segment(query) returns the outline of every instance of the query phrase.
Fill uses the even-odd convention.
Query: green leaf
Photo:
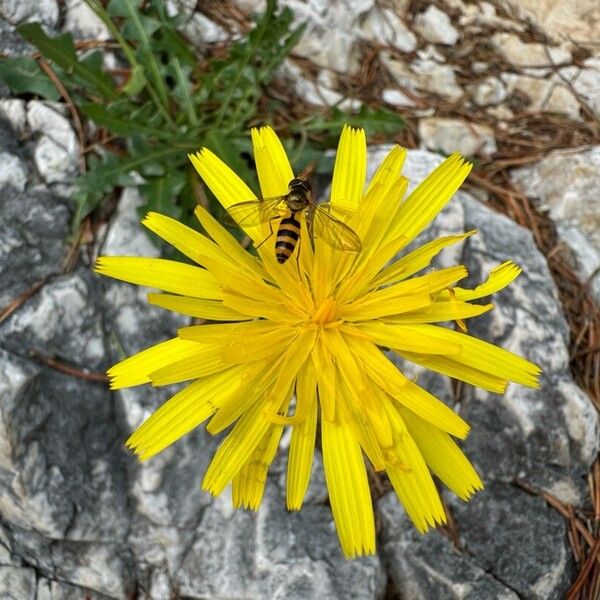
[[[159,65],[153,53],[150,37],[161,25],[159,21],[141,14],[133,0],[111,0],[108,6],[108,10],[111,15],[125,16],[126,20],[123,29],[123,34],[126,38],[139,41],[140,45],[137,54],[139,62],[143,64],[148,78],[156,89],[163,107],[168,107],[168,91],[160,73]]]
[[[175,217],[179,217],[181,213],[181,208],[177,203],[177,197],[186,183],[186,177],[184,173],[179,170],[161,177],[149,178],[147,182],[139,187],[139,189],[145,200],[145,205],[139,208],[142,216],[148,209]]]
[[[135,134],[144,134],[155,137],[159,139],[171,139],[172,133],[164,129],[152,127],[131,118],[131,108],[123,116],[114,113],[114,105],[106,108],[100,104],[90,103],[81,106],[81,111],[98,125],[107,128],[110,132],[125,136],[129,136]]]
[[[39,50],[44,57],[50,59],[67,72],[71,72],[90,85],[93,91],[108,99],[115,98],[117,94],[112,81],[107,74],[98,69],[94,68],[85,62],[79,60],[76,54],[72,39],[69,34],[62,34],[53,38],[46,35],[38,23],[27,23],[17,26],[16,31]]]
[[[382,133],[389,134],[394,134],[403,129],[405,123],[403,118],[399,115],[385,108],[372,108],[363,104],[357,113],[346,113],[336,108],[333,109],[330,116],[317,115],[302,126],[296,126],[296,130],[304,129],[311,132],[324,131],[332,131],[337,135],[341,130],[344,124],[363,128],[368,136]]]
[[[24,56],[20,57],[0,60],[0,81],[4,82],[11,90],[15,94],[30,93],[38,95],[50,100],[57,100],[61,97],[56,87],[39,66],[36,60],[30,57]]]
[[[122,87],[122,91],[129,96],[134,96],[140,93],[148,82],[145,76],[143,65],[136,64],[132,69],[131,74],[126,84]]]

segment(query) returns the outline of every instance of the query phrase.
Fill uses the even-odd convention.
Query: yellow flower
[[[153,258],[131,257],[100,257],[96,267],[98,273],[164,291],[147,295],[150,304],[215,323],[181,328],[176,336],[119,363],[108,370],[113,389],[148,383],[157,386],[193,380],[145,421],[126,443],[145,461],[209,418],[207,429],[212,435],[232,427],[205,473],[202,488],[217,496],[231,483],[235,507],[259,508],[269,467],[276,454],[284,427],[292,427],[287,472],[287,508],[300,510],[309,481],[319,422],[325,476],[333,515],[343,551],[347,557],[375,553],[374,517],[365,463],[365,455],[376,471],[384,471],[419,532],[446,521],[432,473],[464,501],[483,483],[452,437],[465,438],[470,427],[458,414],[402,374],[384,351],[389,349],[406,360],[493,392],[503,393],[509,381],[537,388],[540,371],[536,365],[494,345],[435,323],[465,320],[490,310],[493,305],[471,303],[501,289],[514,280],[521,270],[509,261],[494,268],[486,281],[472,290],[454,286],[468,274],[463,265],[419,274],[443,248],[465,239],[474,232],[443,237],[395,258],[434,218],[455,193],[472,168],[458,155],[451,155],[406,198],[407,180],[400,174],[406,151],[395,146],[379,167],[365,193],[366,147],[364,131],[345,127],[339,143],[331,190],[332,206],[345,210],[346,222],[359,236],[363,245],[359,253],[343,252],[316,238],[312,247],[303,219],[299,256],[278,265],[272,242],[261,245],[256,256],[246,250],[200,205],[195,212],[205,233],[199,233],[166,216],[149,212],[142,223],[200,266]],[[252,130],[255,159],[263,198],[285,194],[294,175],[279,139],[270,127]],[[190,158],[201,177],[225,208],[256,196],[216,155],[204,148]],[[257,246],[270,234],[267,223],[244,228]]]

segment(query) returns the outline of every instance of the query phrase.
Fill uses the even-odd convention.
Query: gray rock
[[[10,185],[18,191],[23,192],[27,181],[27,174],[25,166],[18,156],[7,152],[0,152],[0,188],[6,185]]]
[[[553,152],[536,164],[513,171],[512,178],[541,209],[547,212],[556,225],[559,235],[573,251],[577,262],[576,266],[580,276],[584,281],[594,274],[600,265],[600,147],[596,146],[587,149],[567,150]],[[591,282],[591,288],[596,298],[600,299],[600,277],[595,277]]]
[[[25,133],[27,125],[26,114],[26,104],[24,100],[9,98],[2,98],[0,101],[0,116],[8,122],[13,131],[2,136],[3,140],[3,147],[6,143],[6,138],[10,136],[13,139]]]
[[[409,97],[405,94],[399,90],[389,88],[382,91],[382,100],[387,103],[396,106],[413,107],[415,104],[414,100]]]
[[[36,600],[36,574],[34,570],[30,568],[23,568],[8,566],[0,566],[0,596],[5,600]]]
[[[489,155],[497,151],[495,137],[492,129],[485,125],[474,124],[456,119],[437,117],[429,117],[420,119],[418,129],[422,145],[428,149],[442,152],[447,155],[458,151],[464,155],[471,156],[476,154]]]
[[[560,78],[557,74],[554,79],[561,84],[563,78],[570,82],[575,90],[593,111],[600,117],[600,95],[597,90],[600,89],[600,57],[596,56],[592,56],[584,61],[583,68],[572,66],[560,69]]]
[[[22,22],[28,22],[33,21],[40,22],[50,28],[54,28],[58,24],[59,12],[58,5],[56,0],[0,0],[0,17],[5,18],[10,24],[16,25]]]
[[[186,36],[190,40],[198,47],[202,47],[207,44],[218,42],[223,42],[229,38],[229,34],[220,26],[209,19],[201,13],[195,12],[187,22],[182,31]]]
[[[375,42],[379,44],[387,44],[402,52],[413,52],[416,48],[417,44],[415,35],[411,32],[397,14],[389,8],[374,6],[361,21],[360,27],[358,33],[361,38]]]
[[[77,171],[79,147],[76,135],[67,119],[47,103],[32,100],[28,105],[27,117],[29,126],[32,132],[42,134],[34,151],[34,160],[39,173],[47,183],[58,183],[72,180]]]
[[[76,39],[89,39],[106,40],[110,38],[110,34],[106,26],[91,8],[86,4],[84,0],[65,0],[64,4],[66,12],[64,26],[64,30],[69,31]]]
[[[378,504],[382,525],[382,543],[381,551],[384,555],[389,574],[394,588],[403,600],[419,600],[425,598],[454,598],[462,600],[519,600],[518,595],[478,564],[477,559],[462,549],[454,548],[451,542],[436,531],[423,536],[414,530],[406,515],[400,507],[393,493],[388,493]]]
[[[571,91],[559,81],[509,73],[502,73],[501,78],[510,93],[517,91],[529,97],[529,103],[524,109],[534,113],[542,111],[561,114],[576,120],[581,120],[579,113],[580,109],[579,103]]]
[[[45,190],[37,190],[17,194],[10,186],[0,189],[0,275],[2,282],[0,289],[0,306],[3,307],[38,281],[60,271],[65,252],[64,242],[69,232],[69,215],[65,205]]]
[[[570,587],[574,566],[566,538],[566,525],[563,518],[540,498],[530,496],[511,485],[495,482],[489,484],[486,492],[479,494],[469,503],[452,503],[456,518],[460,524],[461,548],[466,555],[472,557],[483,570],[522,598],[541,600],[560,600]]]
[[[429,5],[426,10],[415,17],[414,24],[415,30],[428,41],[437,44],[454,45],[459,37],[459,32],[452,24],[448,15],[434,5]]]
[[[480,318],[472,331],[540,362],[547,372],[543,394],[511,387],[504,399],[465,390],[461,408],[474,429],[464,448],[490,484],[470,505],[452,504],[462,533],[460,550],[455,552],[436,532],[423,539],[401,517],[399,501],[390,495],[379,503],[383,526],[378,556],[348,562],[342,557],[327,501],[321,460],[317,455],[304,510],[290,515],[284,508],[285,453],[275,460],[259,512],[233,511],[229,496],[213,499],[198,488],[217,441],[200,428],[142,466],[123,449],[123,441],[174,389],[145,386],[109,393],[104,384],[61,373],[29,355],[32,348],[73,368],[101,371],[109,364],[174,335],[189,319],[146,305],[146,290],[98,277],[82,266],[70,274],[55,277],[0,326],[0,561],[14,590],[32,574],[30,597],[42,600],[127,598],[136,590],[144,599],[163,600],[175,594],[191,598],[222,596],[266,598],[381,599],[385,594],[386,570],[395,588],[410,597],[440,597],[452,593],[464,598],[514,598],[512,587],[525,597],[557,597],[571,573],[560,519],[537,500],[508,485],[515,474],[572,502],[582,498],[581,478],[597,448],[596,420],[588,400],[568,377],[565,329],[547,267],[526,233],[460,194],[426,235],[440,235],[479,226],[485,242],[471,242],[464,259],[477,280],[491,264],[511,253],[525,266],[526,275],[497,299],[498,307],[491,319]],[[16,202],[0,202],[0,266],[6,303],[43,274],[58,272],[65,251],[69,217],[66,207],[42,188],[32,193],[27,186]],[[495,531],[476,529],[486,511],[515,528],[522,525],[524,542],[516,557],[530,551],[529,571],[510,569],[511,561],[489,568],[490,553],[479,549]],[[101,252],[157,254],[136,224],[137,198],[128,192],[109,225]],[[423,151],[410,151],[405,170],[415,186],[442,158]],[[428,374],[419,381],[447,401],[452,393],[449,379]],[[544,529],[547,548],[539,549],[527,520]],[[447,250],[439,265],[461,261],[461,247]],[[370,171],[386,149],[378,148],[370,155]],[[543,561],[537,571],[534,561],[536,551]],[[25,166],[32,159],[18,155]],[[551,577],[542,577],[551,565]]]
[[[507,91],[504,85],[498,78],[490,76],[483,81],[474,85],[470,90],[473,101],[480,106],[485,106],[498,104],[504,100],[507,95]]]
[[[436,94],[453,101],[458,100],[463,94],[462,88],[457,84],[454,69],[451,65],[440,65],[436,61],[428,59],[418,59],[409,64],[399,60],[385,52],[381,52],[380,59],[385,67],[398,84],[411,90],[429,92]]]
[[[510,33],[496,33],[491,38],[491,45],[512,65],[518,67],[550,67],[558,65],[563,67],[565,63],[570,63],[572,59],[571,53],[565,46],[549,46],[539,43],[523,43],[517,35]]]
[[[198,534],[184,560],[181,571],[181,592],[192,597],[211,596],[215,594],[236,597],[243,593],[246,597],[308,600],[348,598],[362,599],[382,597],[385,586],[385,576],[379,558],[371,557],[348,561],[342,557],[334,532],[329,508],[323,505],[306,505],[299,513],[287,513],[282,491],[268,485],[265,496],[258,514],[238,511],[232,513],[229,498],[218,498],[205,513]],[[252,541],[246,544],[238,544],[240,537]]]

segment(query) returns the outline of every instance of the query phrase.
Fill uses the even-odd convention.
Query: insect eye
[[[297,185],[302,183],[302,180],[301,180],[297,178],[293,178],[289,183],[289,187],[297,186]]]

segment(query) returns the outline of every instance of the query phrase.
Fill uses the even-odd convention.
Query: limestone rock
[[[59,16],[59,8],[56,0],[0,0],[0,17],[4,18],[10,23],[14,25],[24,22],[40,22],[50,28],[56,27]]]
[[[448,15],[431,3],[424,12],[416,16],[414,22],[414,28],[420,35],[428,41],[437,44],[454,45],[459,37],[459,32],[452,24]]]
[[[507,95],[507,90],[501,80],[496,77],[491,76],[477,84],[473,85],[470,91],[473,101],[479,106],[497,105],[503,101]]]
[[[546,111],[561,114],[576,120],[580,120],[580,107],[579,103],[573,94],[563,83],[558,81],[510,73],[502,73],[501,78],[510,93],[517,91],[527,96],[531,102],[523,109],[533,112]]]
[[[41,134],[34,153],[34,159],[38,170],[43,179],[48,183],[57,183],[72,179],[77,170],[79,146],[76,135],[67,119],[47,103],[32,100],[28,105],[27,118],[29,126],[32,132]]]
[[[409,64],[398,60],[387,53],[381,52],[380,59],[392,77],[402,86],[410,90],[434,93],[455,102],[463,95],[463,91],[457,83],[453,66],[447,65],[441,65],[430,59],[418,59]]]
[[[562,83],[562,78],[564,78],[571,83],[574,89],[588,105],[594,113],[600,117],[600,94],[597,93],[600,88],[600,56],[594,56],[585,60],[582,69],[574,66],[560,69],[560,73],[561,77],[555,76],[555,80],[559,83]]]
[[[362,21],[358,33],[361,38],[372,41],[379,44],[387,44],[402,52],[408,53],[415,50],[417,44],[415,35],[407,27],[394,11],[389,8],[374,6]]]
[[[522,68],[527,67],[550,67],[558,65],[562,66],[566,63],[570,63],[572,59],[571,53],[566,47],[560,46],[546,46],[540,43],[523,43],[517,35],[510,33],[496,33],[491,38],[491,44],[511,65]]]
[[[471,156],[477,154],[487,155],[495,153],[497,149],[494,135],[492,129],[484,125],[473,124],[456,119],[436,117],[427,117],[419,120],[419,134],[423,146],[428,149],[442,152],[447,155],[458,151],[464,155]]]
[[[566,150],[553,152],[536,164],[513,171],[513,180],[519,184],[527,195],[533,199],[542,210],[546,211],[555,223],[559,234],[571,248],[576,256],[578,272],[583,281],[592,275],[600,265],[600,147],[595,146],[585,150]],[[596,298],[600,300],[600,277],[595,277],[591,282],[591,288]]]
[[[91,8],[86,4],[84,0],[65,0],[65,5],[66,13],[64,29],[72,34],[76,39],[91,39],[106,40],[110,38],[110,34],[106,26]]]

